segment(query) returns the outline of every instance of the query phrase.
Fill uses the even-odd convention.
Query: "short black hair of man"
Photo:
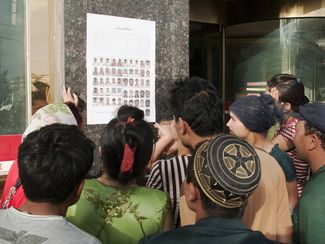
[[[19,148],[18,159],[19,176],[27,198],[32,201],[37,202],[48,202],[54,204],[58,204],[63,203],[85,178],[92,165],[93,159],[93,154],[95,147],[93,142],[88,138],[75,125],[53,124],[42,128],[29,134]]]
[[[171,90],[169,100],[173,114],[177,120],[180,117],[187,122],[193,131],[200,136],[210,136],[221,132],[223,127],[223,111],[222,102],[214,85],[210,82],[204,79],[197,77],[193,77],[182,80],[175,81]]]

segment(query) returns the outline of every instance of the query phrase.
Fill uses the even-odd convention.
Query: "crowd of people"
[[[304,85],[296,76],[287,74],[277,74],[268,81],[265,94],[245,96],[238,99],[229,107],[230,119],[226,123],[227,131],[223,130],[223,108],[222,101],[214,85],[205,79],[194,77],[175,81],[170,90],[169,104],[173,118],[154,125],[158,132],[159,140],[155,143],[154,127],[144,119],[144,112],[136,107],[124,105],[119,108],[115,118],[108,123],[101,134],[99,150],[103,173],[97,178],[89,179],[88,174],[93,163],[95,145],[82,131],[83,120],[77,105],[79,99],[69,90],[64,89],[64,103],[49,104],[36,111],[24,133],[17,157],[8,174],[1,200],[0,221],[0,243],[190,243],[322,243],[325,239],[323,218],[325,214],[325,103],[309,101],[304,94]]]

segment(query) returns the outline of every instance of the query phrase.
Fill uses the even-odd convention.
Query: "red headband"
[[[131,149],[128,144],[125,144],[124,148],[124,152],[122,162],[120,168],[121,173],[128,172],[132,169],[134,161],[134,150]]]

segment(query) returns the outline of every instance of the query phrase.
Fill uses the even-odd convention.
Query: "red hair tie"
[[[134,122],[134,118],[130,116],[129,116],[127,120],[127,124],[133,124]]]
[[[132,169],[134,161],[134,150],[131,149],[128,144],[125,144],[123,157],[122,162],[120,168],[121,173],[128,172]]]

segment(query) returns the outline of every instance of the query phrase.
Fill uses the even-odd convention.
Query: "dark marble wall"
[[[189,45],[188,29],[189,27],[189,0],[88,0],[64,0],[64,9],[65,61],[65,82],[67,86],[71,86],[86,102],[86,76],[86,14],[90,13],[103,14],[124,17],[156,21],[156,102],[157,122],[162,118],[170,116],[167,101],[169,87],[173,80],[178,78],[187,76],[189,73],[189,59],[188,55]],[[98,144],[99,138],[104,125],[85,125],[85,133],[90,137]],[[92,173],[94,174],[99,167],[98,158],[96,158],[96,164]],[[86,122],[86,111],[83,115]]]

